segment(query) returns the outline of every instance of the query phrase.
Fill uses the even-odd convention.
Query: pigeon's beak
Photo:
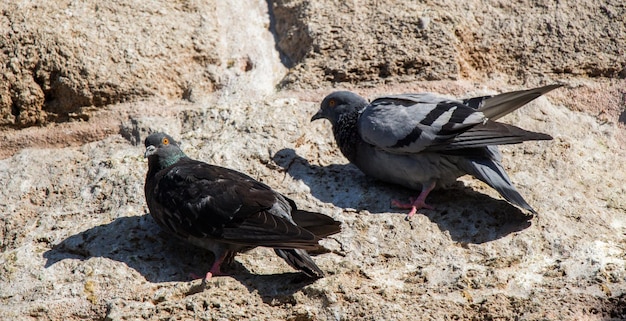
[[[152,155],[156,152],[156,147],[152,145],[151,145],[147,147],[145,152],[144,154],[144,158],[147,158]]]
[[[323,111],[320,109],[316,114],[312,116],[311,121],[312,122],[319,119],[325,118],[323,114]]]

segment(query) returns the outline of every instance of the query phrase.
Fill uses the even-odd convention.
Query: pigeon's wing
[[[281,195],[273,191],[267,186],[240,172],[185,158],[179,161],[160,177],[156,185],[154,196],[165,213],[162,223],[182,237],[191,236],[202,238],[218,238],[221,242],[254,246],[297,248],[313,248],[317,243],[318,238],[312,233],[295,225],[288,214],[292,207]]]
[[[448,99],[429,93],[422,94],[406,94],[381,97],[376,99],[362,111],[357,124],[360,137],[366,142],[384,150],[394,153],[418,153],[428,148],[433,144],[448,141],[477,125],[487,121],[482,112],[465,105],[461,102]]]
[[[463,100],[462,103],[483,113],[488,120],[482,123],[472,127],[466,131],[450,139],[439,140],[432,143],[427,149],[430,151],[449,150],[482,147],[507,144],[515,144],[530,140],[549,140],[553,138],[549,135],[525,130],[515,126],[501,123],[493,121],[518,109],[524,105],[546,93],[564,85],[561,84],[554,84],[536,88],[499,94],[494,96],[484,96],[471,98]]]
[[[462,149],[468,149],[498,145],[511,144],[515,144],[531,140],[551,140],[552,136],[545,134],[536,132],[528,131],[512,125],[496,122],[488,121],[484,124],[480,124],[450,139],[434,141],[424,151],[451,151],[456,150],[462,154]]]
[[[475,97],[473,98],[463,100],[463,103],[480,111],[490,120],[496,120],[514,111],[535,99],[555,89],[564,86],[561,84],[554,84],[545,86],[524,90],[508,92],[492,96]]]
[[[383,97],[377,99],[364,109],[359,119],[358,128],[360,136],[366,142],[390,152],[401,153],[415,153],[423,151],[434,151],[464,149],[506,144],[514,144],[530,140],[548,140],[553,138],[548,135],[524,130],[518,127],[493,121],[517,109],[544,94],[563,85],[557,84],[525,90],[505,93],[493,96],[484,96],[471,98],[460,101],[451,100],[431,94],[407,94]]]
[[[341,232],[341,222],[337,221],[330,217],[326,215],[319,213],[312,212],[301,210],[296,210],[292,212],[292,217],[295,223],[299,226],[311,232],[319,238],[322,238],[334,234]]]
[[[271,246],[286,249],[292,248],[309,249],[316,249],[318,240],[329,235],[335,234],[341,231],[340,227],[341,223],[324,214],[299,210],[294,201],[278,193],[275,192],[276,201],[270,209],[255,214],[249,217],[234,229],[224,229],[224,237],[230,239],[234,240],[236,235],[230,236],[226,233],[232,232],[239,235],[244,228],[245,232],[248,239],[253,236],[262,238],[265,246]],[[268,243],[274,236],[278,242],[272,245]]]
[[[306,249],[317,249],[319,238],[311,232],[296,225],[286,220],[268,213],[269,212],[258,212],[245,219],[241,223],[231,224],[225,226],[221,235],[222,241],[230,243],[248,245],[271,247],[281,249],[291,249],[295,248]]]

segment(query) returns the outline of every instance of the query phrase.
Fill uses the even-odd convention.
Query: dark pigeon
[[[430,93],[408,94],[380,97],[369,103],[363,98],[351,92],[343,91],[333,92],[322,101],[320,110],[312,117],[311,121],[324,118],[331,122],[335,139],[345,157],[367,175],[422,192],[407,205],[394,200],[392,204],[397,207],[411,209],[406,219],[409,219],[421,208],[433,208],[425,203],[427,195],[437,186],[443,186],[466,174],[472,175],[495,189],[508,201],[535,214],[535,210],[527,203],[515,188],[503,167],[497,145],[519,143],[531,140],[551,140],[552,136],[525,130],[515,126],[494,121],[546,93],[563,85],[556,84],[532,89],[510,92],[492,96],[485,96],[459,100],[446,98]]]
[[[318,242],[321,238],[340,232],[340,223],[323,214],[299,210],[292,200],[274,191],[268,186],[242,173],[226,168],[212,165],[188,158],[169,134],[153,133],[145,139],[145,155],[148,159],[148,171],[145,184],[145,194],[150,214],[164,230],[192,244],[210,250],[215,254],[216,260],[207,274],[205,280],[215,275],[222,275],[221,266],[224,261],[232,261],[236,253],[246,251],[259,246],[270,247],[290,265],[312,278],[322,278],[324,274],[305,250],[320,249]]]

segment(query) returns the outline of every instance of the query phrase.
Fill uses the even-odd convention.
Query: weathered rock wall
[[[0,5],[2,14],[0,22],[4,35],[0,40],[1,77],[0,82],[0,112],[3,125],[29,126],[54,121],[89,118],[82,109],[93,106],[97,107],[154,96],[183,99],[194,89],[209,93],[220,87],[219,70],[222,66],[215,3],[158,1],[154,2],[136,1],[112,2],[83,1],[7,1]]]
[[[572,76],[626,78],[626,6],[620,1],[583,1],[563,3],[547,1],[444,1],[381,1],[373,0],[312,2],[300,0],[274,1],[280,49],[291,59],[294,65],[283,83],[294,88],[311,88],[330,83],[374,84],[420,80],[448,80],[463,79],[483,81],[494,77],[515,84],[567,78]]]

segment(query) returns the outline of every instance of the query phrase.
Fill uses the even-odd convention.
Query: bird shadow
[[[395,185],[382,182],[365,176],[356,166],[349,164],[321,166],[312,164],[292,150],[287,148],[279,151],[273,156],[273,161],[295,180],[300,180],[309,187],[311,194],[322,202],[329,203],[341,208],[351,208],[359,212],[365,210],[373,214],[393,213],[406,216],[407,210],[392,208],[390,202],[392,198],[404,201],[416,196],[416,192]],[[521,231],[531,226],[532,215],[528,215],[516,207],[503,200],[498,200],[465,186],[460,182],[446,189],[438,190],[430,194],[428,200],[430,204],[434,204],[435,210],[419,210],[442,230],[448,231],[453,240],[462,243],[480,244],[502,238],[509,234]]]
[[[83,261],[96,257],[101,257],[124,263],[139,273],[148,281],[153,283],[194,281],[193,275],[204,275],[209,269],[215,257],[210,251],[190,245],[163,232],[149,214],[140,216],[119,217],[110,223],[96,226],[68,237],[42,254],[46,261],[44,267],[47,268],[65,259],[75,259]],[[285,300],[300,289],[313,281],[300,272],[265,275],[255,275],[235,260],[223,269],[227,274],[245,286],[251,293],[257,291],[267,303]],[[225,277],[219,276],[197,286],[192,286],[189,294],[202,291],[207,287]]]

